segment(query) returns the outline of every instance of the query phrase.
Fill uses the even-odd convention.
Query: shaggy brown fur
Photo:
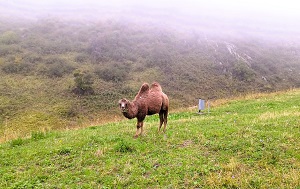
[[[160,118],[160,122],[158,130],[159,132],[164,123],[164,128],[163,130],[165,133],[167,122],[169,104],[169,100],[166,94],[163,93],[160,84],[156,82],[153,82],[150,88],[148,83],[144,83],[141,87],[138,93],[132,102],[124,98],[119,101],[119,106],[123,114],[126,118],[131,119],[137,117],[137,129],[136,134],[133,136],[136,137],[143,133],[143,122],[146,116],[147,115],[151,115],[159,113]],[[142,130],[139,132],[140,128]]]

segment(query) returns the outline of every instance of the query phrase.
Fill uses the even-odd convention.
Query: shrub
[[[74,117],[78,115],[78,111],[79,111],[77,107],[75,105],[71,105],[73,106],[67,107],[67,106],[59,110],[58,111],[59,115],[63,118],[70,118]]]
[[[58,57],[50,57],[46,59],[45,62],[47,64],[64,64],[67,62],[63,59]]]
[[[96,68],[95,73],[99,78],[104,80],[105,81],[111,81],[116,83],[125,81],[128,79],[129,73],[131,69],[131,65],[128,63],[111,63],[103,67],[100,67]]]
[[[86,72],[77,71],[72,75],[74,76],[75,86],[75,87],[72,92],[78,95],[87,95],[94,94],[94,90],[93,90],[92,86],[94,82],[93,76],[90,73]]]
[[[243,62],[239,62],[234,65],[232,73],[233,73],[233,76],[239,80],[244,81],[253,81],[255,76],[255,72],[244,63]]]
[[[19,42],[19,37],[15,32],[11,31],[7,31],[3,33],[0,37],[0,43],[3,43],[8,45],[10,44],[14,44]]]
[[[32,69],[32,65],[31,65],[27,63],[7,63],[3,65],[2,68],[3,71],[8,74],[26,74],[30,73],[31,69]]]
[[[54,63],[50,65],[46,66],[46,72],[45,74],[49,77],[61,77],[67,74],[68,74],[72,73],[75,68],[71,65],[67,63],[63,63],[57,62],[59,63]]]
[[[15,45],[9,45],[1,44],[0,42],[0,56],[2,56],[3,57],[8,55],[12,55],[21,51],[20,49],[22,49],[19,46]]]
[[[87,55],[81,54],[80,54],[75,57],[75,61],[78,63],[82,63],[87,62],[88,58],[89,59]]]
[[[29,63],[38,63],[42,61],[42,57],[35,54],[30,54],[26,56],[22,59],[26,62]]]

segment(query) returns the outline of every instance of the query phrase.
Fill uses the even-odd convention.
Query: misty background
[[[168,0],[154,1],[141,1],[131,0],[127,1],[117,0],[108,1],[78,0],[73,1],[69,0],[58,1],[58,0],[39,1],[27,0],[13,0],[11,1],[0,1],[0,7],[1,15],[7,19],[15,18],[18,19],[38,19],[52,16],[64,19],[74,20],[78,19],[94,21],[108,19],[117,19],[124,22],[131,21],[139,21],[144,23],[162,25],[176,28],[178,30],[190,31],[191,30],[199,32],[214,33],[221,35],[230,32],[236,35],[241,35],[241,33],[256,35],[260,37],[278,39],[287,38],[292,41],[299,40],[300,26],[299,22],[300,18],[300,14],[298,10],[299,2],[291,0],[285,1],[261,1],[257,0],[251,1],[239,1],[235,0],[223,1],[218,0],[208,1],[201,0],[173,1]]]

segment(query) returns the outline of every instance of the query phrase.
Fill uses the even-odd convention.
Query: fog
[[[296,10],[299,8],[300,2],[293,0],[278,1],[244,0],[245,1],[231,0],[226,1],[218,0],[212,0],[208,1],[200,0],[187,0],[183,1],[159,0],[145,1],[131,0],[127,1],[117,0],[104,1],[88,0],[46,0],[42,1],[28,0],[14,0],[8,1],[2,0],[0,3],[0,17],[8,19],[13,18],[17,18],[38,19],[48,17],[56,17],[64,19],[98,20],[109,19],[115,19],[123,22],[128,21],[139,21],[145,23],[155,23],[166,26],[172,26],[179,29],[188,30],[217,32],[226,31],[235,33],[246,32],[254,33],[268,37],[272,36],[276,38],[282,36],[286,36],[291,40],[299,40],[300,28],[299,19],[300,21],[300,11]]]

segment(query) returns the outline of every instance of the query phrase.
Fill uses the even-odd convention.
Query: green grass
[[[195,109],[169,114],[169,123],[166,134],[157,133],[158,116],[147,117],[145,124],[145,135],[137,139],[132,139],[135,132],[135,120],[125,120],[118,122],[78,130],[47,132],[33,132],[30,138],[25,139],[19,138],[0,145],[0,188],[300,188],[300,123],[299,119],[300,89],[284,92],[242,98],[238,100],[231,100],[211,109],[209,114],[198,115]]]

